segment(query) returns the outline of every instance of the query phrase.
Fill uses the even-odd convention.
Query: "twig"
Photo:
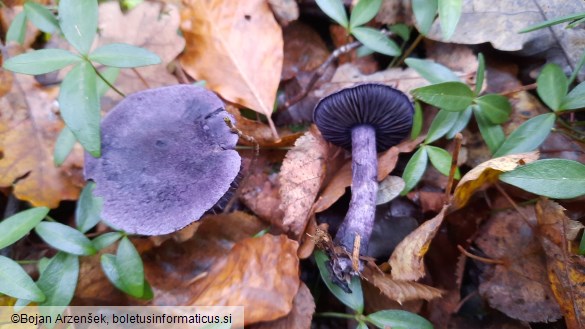
[[[462,133],[457,133],[455,137],[455,147],[453,153],[451,165],[448,182],[447,186],[445,190],[445,203],[448,204],[450,203],[451,195],[451,190],[453,185],[454,177],[455,173],[456,173],[459,154],[461,148],[462,142]]]
[[[353,270],[359,273],[360,272],[359,265],[360,252],[361,242],[361,236],[357,233],[354,239],[354,243],[352,257],[352,264]]]
[[[145,86],[148,89],[150,89],[150,87],[148,83],[136,68],[132,68],[132,70],[135,74],[141,81]]]
[[[500,95],[505,96],[523,91],[526,91],[536,89],[537,85],[536,83],[535,83],[519,87],[511,90],[505,91],[500,93]]]
[[[505,262],[501,260],[496,260],[483,257],[475,255],[470,253],[461,246],[462,245],[457,245],[458,250],[465,255],[465,256],[487,264],[505,265]]]
[[[420,34],[417,37],[410,46],[402,55],[396,66],[398,66],[402,65],[404,61],[414,50],[418,45],[424,38],[424,35]],[[394,65],[392,65],[396,63],[392,63],[391,66],[394,67]]]
[[[237,134],[239,138],[241,138],[254,145],[255,156],[256,158],[259,154],[259,144],[254,137],[247,135],[237,128],[234,125],[229,117],[224,117],[224,121],[232,133]]]

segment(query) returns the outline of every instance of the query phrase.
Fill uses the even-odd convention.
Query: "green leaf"
[[[59,14],[61,30],[69,43],[82,54],[87,55],[90,49],[97,32],[98,16],[98,0],[61,0],[59,3]]]
[[[465,110],[466,111],[458,112],[458,116],[455,122],[451,128],[447,133],[445,136],[449,139],[450,139],[454,138],[456,134],[462,131],[468,124],[472,114],[472,105]]]
[[[568,80],[563,71],[557,64],[546,64],[537,78],[537,92],[539,96],[548,107],[555,111],[559,110],[568,90]]]
[[[46,207],[36,207],[18,213],[7,218],[0,222],[0,245],[0,250],[10,245],[19,240],[27,234],[46,217],[50,209]]]
[[[15,16],[7,32],[6,37],[6,43],[11,41],[23,45],[26,33],[26,15],[24,10]]]
[[[400,23],[401,24],[395,24],[390,26],[389,29],[391,32],[399,36],[403,41],[407,41],[410,39],[411,31],[410,27],[408,25]]]
[[[121,280],[116,263],[116,257],[111,254],[102,254],[100,258],[101,267],[104,273],[110,282],[118,289],[125,292],[125,288]]]
[[[537,24],[526,28],[519,31],[519,33],[524,33],[529,32],[559,24],[575,20],[578,20],[582,18],[585,18],[585,13],[581,12],[582,13],[572,14],[565,16],[560,17]]]
[[[429,321],[418,315],[410,312],[399,310],[383,310],[368,315],[366,318],[378,327],[381,328],[386,328],[390,327],[393,329],[433,329],[433,325]]]
[[[434,84],[445,82],[458,82],[460,81],[459,77],[448,68],[442,65],[429,60],[424,60],[412,58],[407,58],[404,62],[411,68],[413,68],[420,75],[425,79],[431,83]]]
[[[74,134],[85,150],[95,157],[101,156],[100,147],[100,112],[99,103],[97,95],[96,74],[92,66],[86,62],[82,62],[68,73],[61,85],[59,97],[59,101],[63,118],[68,127]]]
[[[555,120],[555,116],[552,112],[547,114],[542,114],[528,120],[511,133],[494,155],[494,157],[499,157],[510,154],[514,154],[532,151],[537,148],[546,138],[554,125]]]
[[[569,86],[574,82],[577,77],[578,74],[585,65],[585,52],[584,50],[577,64],[573,69],[573,71],[570,77],[569,78],[567,85]]]
[[[85,233],[95,226],[101,220],[102,199],[98,197],[93,197],[93,191],[95,187],[95,183],[90,181],[86,185],[82,191],[77,204],[76,213],[76,226],[80,232]]]
[[[444,38],[448,40],[454,34],[462,12],[462,0],[438,0],[438,8],[439,16],[441,24],[441,29],[443,33]]]
[[[104,234],[103,234],[93,239],[92,242],[94,246],[97,250],[100,250],[105,248],[111,245],[124,236],[121,232],[109,232]]]
[[[111,43],[113,44],[108,44],[101,47],[92,52],[89,56],[90,60],[109,66],[123,68],[129,68],[152,65],[161,63],[161,59],[155,54],[146,49],[125,44],[119,43]]]
[[[411,139],[414,139],[420,135],[422,128],[423,121],[423,117],[422,108],[420,102],[416,101],[415,102],[413,120],[413,124],[411,132]]]
[[[344,304],[360,314],[363,312],[364,306],[364,302],[360,279],[356,276],[352,276],[351,281],[349,286],[352,292],[353,293],[347,293],[331,281],[331,275],[326,264],[329,260],[328,256],[322,250],[315,250],[314,256],[322,278],[329,290]]]
[[[361,321],[357,324],[359,325],[355,328],[358,329],[368,329],[368,327],[366,323],[365,322],[361,322]]]
[[[438,0],[412,0],[412,7],[419,31],[424,35],[428,34],[435,18],[438,8]]]
[[[59,24],[57,18],[46,7],[39,4],[31,1],[27,1],[24,5],[24,10],[28,19],[40,30],[46,33],[52,34],[59,30]]]
[[[43,74],[61,69],[72,64],[81,62],[82,58],[66,50],[58,49],[41,49],[10,58],[4,63],[3,67],[8,70],[19,73],[34,75]]]
[[[42,274],[45,270],[49,264],[51,260],[51,259],[46,257],[42,257],[38,262],[37,265],[39,273]]]
[[[561,110],[570,110],[577,109],[585,107],[585,82],[582,82],[570,91],[564,98],[560,107]]]
[[[133,296],[138,297],[142,296],[144,293],[144,280],[145,282],[143,264],[139,254],[130,240],[125,236],[119,243],[116,256],[116,266],[122,283],[124,287],[124,291]]]
[[[92,255],[96,253],[96,250],[90,240],[82,233],[64,224],[53,222],[41,222],[36,226],[35,231],[46,243],[59,250],[76,255]]]
[[[77,284],[79,273],[79,260],[77,256],[69,254],[60,251],[56,256],[52,258],[48,266],[42,273],[37,283],[38,287],[42,290],[47,298],[44,302],[39,304],[39,306],[64,306],[69,305],[73,297]]]
[[[359,58],[370,55],[375,53],[375,51],[367,47],[362,45],[356,49],[356,54],[358,58]]]
[[[433,166],[442,174],[449,177],[452,160],[452,157],[450,153],[443,149],[438,147],[427,145],[426,147],[428,154],[428,156]],[[458,168],[457,168],[454,176],[455,180],[460,178],[460,173]]]
[[[72,150],[74,146],[77,141],[75,136],[66,125],[61,131],[57,139],[55,144],[54,155],[54,162],[55,166],[60,166],[66,159]]]
[[[117,79],[119,75],[120,71],[120,69],[115,67],[108,67],[102,71],[104,72],[100,71],[102,77],[106,79],[112,86]],[[100,78],[98,77],[96,81],[97,83],[97,94],[99,98],[103,97],[105,94],[110,88],[110,86]]]
[[[316,0],[315,2],[326,15],[335,21],[342,26],[347,29],[349,27],[347,14],[344,6],[342,0]]]
[[[585,165],[573,160],[559,159],[545,159],[533,162],[500,175],[500,179],[504,182],[535,194],[557,199],[569,199],[585,195]]]
[[[426,137],[425,143],[431,143],[437,140],[442,137],[452,129],[458,118],[460,113],[458,112],[452,112],[448,111],[440,110],[435,117],[432,122]]]
[[[476,81],[475,92],[476,96],[479,95],[483,86],[485,75],[485,61],[484,57],[482,53],[478,53],[478,68],[476,74]]]
[[[364,24],[368,22],[374,18],[378,12],[382,3],[382,0],[359,0],[359,1],[352,11],[351,14],[349,26],[350,26],[350,30],[356,27]]]
[[[37,286],[27,273],[23,269],[22,267],[11,259],[0,255],[0,293],[16,298],[24,299],[42,303],[46,298],[44,294]]]
[[[507,98],[501,95],[495,94],[488,94],[480,97],[475,100],[485,117],[487,119],[493,124],[499,124],[503,123],[507,121],[512,110],[511,106]]]
[[[426,169],[428,162],[428,156],[426,146],[423,145],[416,151],[407,164],[404,171],[403,175],[403,179],[405,182],[405,187],[401,194],[402,195],[406,195],[419,181],[422,177]]]
[[[585,255],[585,232],[582,236],[580,244],[578,253],[580,254],[578,255]]]
[[[352,29],[352,33],[362,44],[371,49],[382,54],[390,56],[396,56],[400,55],[401,51],[397,44],[380,31],[379,30],[367,27],[357,27]]]
[[[505,135],[503,130],[501,126],[490,123],[488,119],[484,115],[479,107],[473,106],[474,110],[475,116],[480,132],[490,151],[493,155],[500,147],[505,139]]]
[[[438,84],[422,87],[412,90],[411,93],[414,97],[423,101],[424,102],[448,111],[463,111],[470,105],[471,105],[474,99],[474,93],[468,86],[460,82],[444,82]]]

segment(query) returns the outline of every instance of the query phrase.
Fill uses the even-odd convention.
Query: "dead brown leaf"
[[[11,92],[0,98],[0,151],[3,155],[0,159],[0,186],[13,186],[15,195],[18,199],[28,201],[34,206],[46,206],[52,208],[56,208],[61,200],[76,200],[80,190],[82,159],[81,149],[76,148],[74,152],[61,167],[55,167],[53,160],[53,149],[56,138],[63,126],[61,119],[56,115],[55,100],[58,92],[57,88],[42,89],[37,86],[33,77],[24,75],[15,75]]]
[[[185,42],[183,38],[178,35],[177,31],[179,27],[179,13],[177,7],[173,5],[146,1],[126,13],[122,12],[118,3],[114,2],[104,2],[99,7],[99,36],[96,42],[98,46],[113,43],[125,43],[150,50],[159,56],[162,62],[158,64],[129,70],[122,70],[115,83],[116,87],[126,94],[132,93],[146,89],[177,84],[177,79],[167,71],[167,65],[177,57],[184,48]],[[106,95],[114,101],[120,101],[120,96],[111,91]]]
[[[426,253],[433,238],[436,234],[443,220],[448,207],[444,206],[440,213],[436,215],[433,219],[427,221],[420,226],[399,243],[393,252],[388,262],[392,269],[392,279],[399,281],[415,281],[423,277],[426,273],[423,258]]]
[[[307,286],[301,281],[298,292],[293,301],[293,308],[287,316],[270,322],[261,323],[252,325],[249,329],[307,329],[311,328],[311,322],[313,314],[315,311],[315,303],[312,295]]]
[[[507,210],[494,213],[481,229],[475,241],[476,245],[482,250],[486,257],[503,263],[489,267],[480,278],[479,292],[488,302],[490,306],[515,319],[532,322],[546,322],[558,319],[562,316],[559,306],[555,300],[554,295],[547,277],[545,260],[542,249],[533,232],[533,228],[536,224],[535,220],[534,207],[522,207],[519,212],[514,210]]]
[[[327,158],[328,150],[327,143],[321,136],[317,129],[313,125],[312,129],[296,141],[295,146],[287,154],[283,162],[279,176],[280,185],[281,207],[284,213],[283,224],[295,237],[299,237],[304,231],[316,197],[318,192],[325,177],[325,162]]]
[[[237,1],[216,0],[188,0],[181,14],[182,19],[181,28],[187,42],[181,61],[186,71],[198,80],[205,80],[210,89],[215,91],[228,101],[244,106],[263,114],[267,117],[274,136],[277,135],[271,116],[279,83],[283,59],[283,41],[281,28],[276,22],[267,2],[263,0]]]
[[[565,209],[553,201],[541,198],[536,205],[536,210],[539,232],[539,239],[545,252],[548,274],[556,300],[559,303],[568,329],[585,328],[585,286],[581,283],[585,283],[585,267],[583,262],[585,257],[576,255],[571,251],[578,249],[577,244],[574,240],[583,227],[581,223],[568,219],[564,213]],[[570,244],[574,248],[566,248]]]
[[[249,238],[236,243],[227,256],[213,264],[205,277],[194,283],[196,285],[189,305],[211,305],[216,306],[243,305],[246,310],[245,325],[260,322],[271,321],[287,315],[292,310],[294,298],[298,291],[300,282],[298,270],[299,262],[297,255],[298,243],[283,235],[275,236],[267,234],[259,238]]]
[[[268,0],[268,2],[275,16],[275,17],[282,26],[286,26],[290,23],[298,19],[299,15],[299,9],[297,1],[293,0]]]
[[[500,174],[514,169],[518,166],[535,161],[539,158],[539,151],[535,151],[526,153],[510,155],[492,159],[485,162],[472,169],[461,178],[454,192],[453,206],[455,210],[465,206],[473,194],[479,190],[486,188],[497,181]]]
[[[309,26],[300,22],[295,22],[283,29],[284,45],[284,59],[281,80],[288,80],[298,76],[299,72],[310,72],[318,68],[329,56],[329,52],[325,43],[317,32]],[[300,81],[300,84],[306,83],[309,81]]]
[[[12,73],[1,68],[0,69],[0,97],[1,97],[7,94],[12,89],[13,79],[13,75]],[[0,64],[2,64],[2,62],[0,59]]]

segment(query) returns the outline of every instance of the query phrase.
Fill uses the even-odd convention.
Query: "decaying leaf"
[[[331,180],[325,187],[314,207],[315,212],[321,212],[327,209],[341,197],[345,193],[345,189],[351,185],[352,174],[351,169],[351,160],[348,160],[337,172]],[[413,141],[411,140],[401,143],[378,155],[378,180],[380,181],[387,177],[395,167],[399,153],[411,152],[424,138],[418,138]]]
[[[221,260],[214,263],[205,277],[197,281],[193,294],[190,305],[212,305],[216,306],[243,305],[246,310],[245,325],[274,320],[286,315],[292,310],[293,300],[297,293],[300,282],[298,270],[299,260],[296,254],[298,246],[298,242],[288,239],[285,235],[275,236],[267,234],[259,238],[249,238],[236,243],[227,256]]]
[[[539,239],[545,252],[548,274],[556,300],[559,303],[568,329],[585,328],[585,286],[579,283],[585,282],[585,257],[574,254],[573,250],[577,249],[577,244],[574,240],[583,227],[581,223],[568,219],[564,213],[565,209],[553,201],[541,198],[536,205],[536,210],[539,232]],[[569,244],[573,248],[566,248]]]
[[[126,13],[122,12],[118,3],[114,2],[104,2],[99,7],[99,32],[96,46],[112,43],[125,43],[150,50],[161,58],[161,63],[129,70],[122,70],[114,85],[123,92],[128,94],[147,89],[164,86],[178,84],[176,77],[168,72],[166,66],[180,54],[184,47],[185,41],[177,32],[179,25],[179,13],[176,6],[169,4],[162,5],[158,3],[145,1]],[[112,92],[107,95],[117,102],[120,96]]]
[[[433,238],[437,232],[443,220],[448,207],[444,206],[440,213],[436,215],[433,219],[427,221],[420,226],[399,243],[393,252],[389,260],[391,268],[392,279],[399,281],[415,281],[423,277],[426,273],[423,258],[426,253]]]
[[[555,300],[546,272],[546,266],[542,249],[535,236],[532,228],[536,225],[534,207],[525,207],[520,209],[523,213],[513,210],[507,210],[494,213],[481,229],[475,242],[487,257],[501,263],[488,268],[480,278],[479,292],[486,299],[490,306],[515,319],[532,322],[548,322],[558,319],[562,316],[559,306]]]
[[[12,89],[13,79],[13,75],[12,73],[1,68],[0,69],[0,97],[1,97],[8,93]],[[2,63],[1,59],[0,61],[0,65]]]
[[[278,21],[282,26],[286,26],[290,23],[298,19],[299,15],[299,9],[297,1],[293,0],[267,0],[275,16]]]
[[[238,1],[216,0],[205,1],[188,0],[181,14],[182,19],[181,28],[187,43],[181,62],[186,71],[198,80],[205,80],[210,89],[215,91],[228,101],[244,106],[266,115],[274,136],[278,136],[271,118],[283,60],[283,41],[281,28],[276,22],[267,2],[262,0]]]
[[[454,192],[453,207],[457,209],[464,207],[475,192],[488,187],[497,181],[501,173],[510,171],[521,165],[536,161],[539,157],[539,151],[527,152],[529,153],[516,154],[495,158],[482,163],[465,174],[459,182]]]
[[[377,194],[376,205],[384,204],[390,201],[399,195],[404,188],[405,184],[403,179],[398,176],[388,176],[382,180],[379,184],[379,188]]]
[[[372,269],[368,269],[364,274],[366,279],[379,289],[385,296],[401,304],[408,301],[421,300],[426,300],[428,301],[442,296],[442,290],[424,284],[411,281],[394,280],[391,276],[380,271],[376,268]]]
[[[315,310],[315,303],[312,294],[306,285],[301,281],[298,292],[293,301],[293,308],[287,316],[270,322],[261,323],[252,325],[249,329],[307,329],[311,328],[311,322],[313,314]]]
[[[56,114],[55,100],[58,92],[55,88],[41,89],[36,85],[33,77],[18,74],[14,76],[12,91],[0,99],[0,151],[3,155],[0,159],[0,186],[13,186],[16,198],[30,202],[34,206],[46,206],[52,208],[58,207],[60,200],[75,200],[78,196],[83,181],[81,177],[82,157],[81,149],[76,148],[74,152],[61,167],[55,167],[52,153],[56,138],[63,126],[61,119]]]
[[[283,162],[279,176],[280,186],[281,204],[281,208],[284,212],[283,224],[295,237],[299,237],[304,230],[316,197],[325,176],[325,162],[327,157],[328,149],[326,141],[322,138],[319,132],[314,127],[310,131],[296,141],[294,148],[288,152]]]

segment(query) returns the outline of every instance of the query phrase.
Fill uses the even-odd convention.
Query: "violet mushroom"
[[[101,124],[102,142],[102,158],[95,158],[85,153],[85,178],[96,182],[94,194],[103,199],[102,219],[113,227],[133,234],[156,235],[174,232],[201,218],[203,214],[224,198],[236,180],[241,167],[241,159],[235,148],[238,138],[225,123],[225,118],[234,119],[225,111],[223,102],[213,93],[200,87],[185,85],[178,85],[139,92],[127,97],[108,113]]]
[[[376,199],[378,189],[377,172],[377,153],[386,150],[402,141],[410,132],[414,110],[412,104],[405,94],[389,86],[378,84],[363,84],[354,87],[343,89],[322,99],[317,105],[314,112],[314,120],[325,140],[352,151],[352,171],[351,198],[348,212],[335,237],[335,242],[351,254],[358,234],[360,239],[360,255],[366,254],[374,223]],[[339,280],[347,281],[350,275],[357,275],[350,259],[346,257],[333,258],[332,269]]]

